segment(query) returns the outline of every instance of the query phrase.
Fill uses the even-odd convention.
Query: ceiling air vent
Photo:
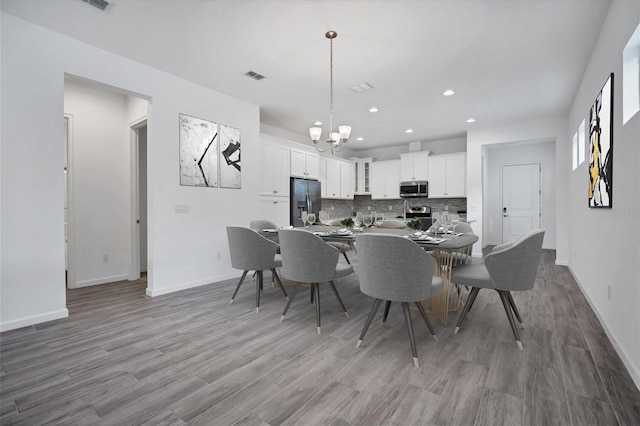
[[[357,93],[360,93],[364,91],[372,89],[374,86],[366,82],[360,84],[358,84],[351,87],[351,90]]]
[[[245,75],[253,79],[258,81],[263,79],[266,77],[256,72],[249,70],[251,71],[246,72]]]
[[[82,1],[100,9],[104,11],[110,4],[110,3],[104,0],[82,0]]]

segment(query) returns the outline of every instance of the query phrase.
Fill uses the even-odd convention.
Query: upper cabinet
[[[370,182],[371,168],[372,158],[356,158],[352,158],[354,170],[353,189],[354,194],[359,195],[365,195],[371,193],[370,186]]]
[[[263,162],[260,195],[277,196],[289,196],[290,172],[290,149],[288,147],[271,142],[263,138],[261,146],[261,155]]]
[[[429,157],[428,175],[429,187],[429,198],[461,198],[466,197],[466,153],[456,153],[440,155],[436,155]]]
[[[400,154],[400,181],[404,182],[417,181],[425,181],[429,179],[428,169],[429,171],[429,151],[421,151],[419,152],[413,152]]]
[[[393,160],[389,161],[379,161],[371,163],[371,199],[399,199],[400,197],[399,191],[400,177],[400,160]]]
[[[320,157],[320,175],[319,179],[322,185],[321,192],[323,198],[338,199],[353,199],[354,166],[352,162],[338,159],[336,158]]]
[[[310,179],[319,179],[319,155],[316,153],[295,148],[291,148],[290,153],[291,154],[290,171],[290,176]]]

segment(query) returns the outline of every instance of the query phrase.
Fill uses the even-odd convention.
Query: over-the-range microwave
[[[428,197],[428,181],[411,181],[407,182],[400,182],[400,197]]]

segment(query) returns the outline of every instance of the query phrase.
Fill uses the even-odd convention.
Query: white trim
[[[569,262],[567,260],[557,259],[555,261],[555,265],[560,266],[569,266]]]
[[[240,277],[240,274],[236,272],[228,274],[220,275],[215,277],[193,281],[159,289],[150,289],[148,286],[145,292],[147,296],[154,297],[179,291],[192,288],[211,284],[215,284],[221,281]]]
[[[142,127],[147,126],[147,117],[146,116],[129,123],[130,149],[130,157],[131,161],[130,166],[130,185],[130,246],[131,250],[130,254],[129,271],[128,280],[136,280],[140,278],[140,261],[139,254],[140,250],[139,246],[140,232],[138,224],[139,214],[139,145],[138,130]]]
[[[128,280],[128,274],[120,274],[122,275],[117,275],[105,277],[82,281],[77,282],[74,287],[69,288],[78,288],[91,286],[115,282],[120,281]]]
[[[65,113],[63,117],[67,119],[67,192],[67,246],[68,254],[67,277],[66,284],[67,288],[76,288],[76,255],[75,251],[76,247],[75,240],[75,218],[74,175],[74,153],[75,149],[74,140],[74,115]]]
[[[63,318],[69,317],[69,312],[67,308],[60,310],[18,319],[2,323],[0,323],[0,332],[2,332],[20,328],[42,323]]]
[[[568,265],[569,270],[579,287],[582,293],[589,304],[592,310],[598,319],[602,327],[627,369],[637,388],[640,388],[640,366],[634,366],[624,349],[618,344],[614,336],[607,327],[606,323],[600,315],[594,304],[589,297],[587,293],[584,289],[572,267]]]

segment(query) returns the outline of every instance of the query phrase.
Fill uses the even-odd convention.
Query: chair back
[[[253,230],[248,228],[235,226],[227,226],[227,233],[232,267],[241,270],[254,270],[259,271],[273,269],[275,266],[275,257],[278,246],[276,243],[265,238]]]
[[[455,230],[456,233],[469,234],[473,234],[473,230],[470,224],[469,224],[465,222],[460,222],[460,223],[456,225]]]
[[[339,255],[339,250],[329,245],[319,237],[310,232],[299,229],[283,229],[278,232],[282,262],[282,274],[288,279],[296,282],[313,283],[327,282],[334,278]]]
[[[376,225],[381,228],[406,229],[406,225],[404,221],[400,220],[391,219],[387,219],[382,221]]]
[[[274,223],[270,221],[266,220],[252,220],[250,223],[250,228],[257,231],[261,231],[265,229],[277,229],[277,225]]]
[[[375,298],[395,302],[414,302],[426,299],[431,295],[431,287],[435,266],[435,260],[431,256],[414,242],[402,236],[386,234],[363,234],[357,236],[356,242],[358,253],[358,269],[361,291],[365,294]]]
[[[541,230],[533,230],[523,236],[511,244],[496,247],[484,257],[484,262],[493,282],[497,290],[519,291],[530,290],[534,285],[538,266],[542,248],[542,244],[545,231]]]

